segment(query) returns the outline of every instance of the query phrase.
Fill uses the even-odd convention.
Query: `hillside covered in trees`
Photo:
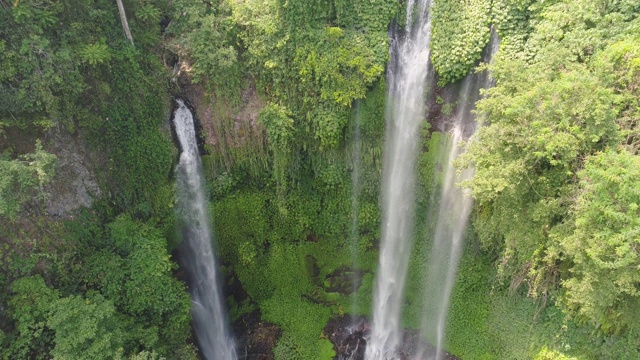
[[[239,359],[333,359],[343,353],[334,336],[350,316],[369,326],[383,225],[381,190],[388,116],[390,51],[406,29],[408,0],[122,0],[124,12],[112,0],[0,0],[0,359],[197,359],[200,355],[192,327],[191,302],[182,253],[175,170],[181,150],[171,120],[176,98],[185,99],[195,117],[224,299]],[[636,0],[433,0],[430,4],[430,87],[426,93],[415,172],[415,232],[407,261],[409,274],[404,295],[402,325],[410,336],[420,325],[427,250],[431,247],[436,219],[433,200],[443,187],[442,152],[450,136],[446,127],[465,104],[459,93],[465,79],[489,73],[494,86],[482,90],[474,109],[478,129],[455,162],[459,169],[474,168],[476,174],[459,184],[473,194],[474,204],[449,309],[444,348],[461,359],[603,360],[640,359],[640,3]],[[484,62],[492,33],[499,38],[499,50],[488,64]]]

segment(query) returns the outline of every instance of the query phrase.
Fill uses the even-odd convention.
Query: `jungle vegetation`
[[[351,312],[368,317],[380,234],[379,192],[384,141],[386,89],[385,70],[389,57],[388,28],[404,22],[406,2],[394,0],[123,0],[132,42],[124,32],[117,3],[105,0],[0,0],[0,288],[0,359],[197,359],[190,323],[190,300],[174,254],[179,244],[174,217],[174,169],[178,152],[168,126],[172,96],[184,96],[186,86],[200,89],[202,107],[211,106],[219,142],[205,144],[204,162],[217,247],[228,287],[239,283],[245,295],[227,294],[231,322],[253,313],[283,330],[273,351],[275,359],[330,359],[336,354],[323,329],[329,318]],[[481,127],[457,165],[475,167],[476,175],[463,185],[472,191],[476,204],[451,305],[446,349],[464,359],[640,359],[640,2],[632,0],[435,0],[432,10],[432,65],[438,77],[436,94],[474,71],[489,71],[496,83],[476,106]],[[86,144],[101,193],[92,206],[62,217],[50,216],[44,206],[66,174],[56,171],[60,158],[53,153],[50,133],[63,131]],[[418,230],[409,270],[417,274],[423,267],[430,234],[429,198],[438,188],[438,152],[445,135],[426,126],[421,134],[423,145],[418,164]],[[357,224],[355,258],[363,279],[353,306],[351,296],[335,290],[334,274],[354,266],[352,224]],[[405,326],[417,327],[421,278],[413,275],[407,289]],[[250,128],[233,126],[251,91],[259,105],[257,120]],[[492,64],[479,64],[493,26],[501,38],[500,52]],[[359,164],[360,185],[351,183],[355,164]],[[189,78],[187,86],[178,78],[177,68]],[[357,215],[351,210],[354,195],[358,202]]]

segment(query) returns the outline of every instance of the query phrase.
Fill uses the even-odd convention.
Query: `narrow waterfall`
[[[407,19],[405,33],[401,38],[392,39],[391,61],[387,75],[389,87],[387,104],[385,149],[382,190],[383,214],[382,235],[374,296],[372,328],[365,355],[366,360],[385,360],[397,358],[397,351],[402,339],[401,309],[408,263],[407,259],[412,245],[414,209],[414,170],[418,146],[420,124],[424,118],[424,103],[423,98],[427,84],[430,41],[430,0],[409,0],[407,4]]]
[[[431,359],[441,360],[444,355],[445,324],[456,273],[463,247],[464,234],[473,203],[471,196],[466,190],[459,187],[459,183],[473,176],[473,169],[457,170],[453,161],[463,152],[462,142],[470,139],[475,131],[475,105],[480,96],[480,90],[491,86],[490,75],[486,72],[475,74],[470,74],[465,77],[460,91],[458,108],[449,130],[450,134],[440,160],[443,165],[443,177],[439,201],[434,207],[434,212],[438,211],[432,246],[430,251],[422,325],[422,335],[434,343],[435,350],[421,349],[416,355],[415,360]],[[492,30],[491,39],[483,58],[487,64],[498,50],[499,40],[496,32]]]
[[[464,126],[467,119],[464,115],[467,111],[468,95],[472,87],[470,77],[466,77],[460,99],[461,104],[456,114],[456,121],[442,155],[441,163],[444,167],[444,176],[439,203],[437,207],[437,218],[432,247],[428,262],[428,275],[426,284],[425,305],[422,326],[422,331],[435,347],[435,354],[424,349],[414,359],[419,360],[430,358],[438,360],[442,359],[446,316],[453,287],[457,266],[461,255],[464,232],[472,204],[472,198],[462,189],[455,185],[472,175],[472,170],[466,169],[457,175],[453,161],[461,152],[461,143],[464,139],[465,131]]]
[[[232,338],[229,334],[220,281],[213,249],[207,199],[205,195],[201,161],[199,155],[193,117],[190,111],[181,100],[177,100],[178,106],[174,114],[174,126],[182,150],[177,168],[178,206],[178,214],[181,225],[183,243],[181,248],[184,266],[189,279],[192,304],[193,327],[202,356],[208,360],[233,360],[237,358]]]

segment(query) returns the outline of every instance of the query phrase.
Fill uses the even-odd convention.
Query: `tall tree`
[[[116,0],[117,4],[123,29],[128,39],[131,43],[133,46],[134,44],[133,39],[130,31],[125,11],[122,1],[123,0]]]

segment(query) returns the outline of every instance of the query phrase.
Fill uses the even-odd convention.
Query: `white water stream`
[[[428,262],[428,271],[422,325],[423,336],[432,341],[436,351],[423,349],[416,354],[415,360],[429,359],[441,360],[443,356],[443,346],[445,334],[445,324],[458,263],[462,252],[464,233],[473,202],[471,196],[463,189],[456,185],[460,181],[470,178],[473,174],[472,169],[466,169],[458,174],[453,162],[462,152],[461,143],[464,139],[465,132],[464,125],[474,125],[467,123],[469,111],[469,94],[472,89],[470,77],[468,75],[463,84],[454,126],[451,130],[440,161],[444,168],[444,175],[439,202],[437,209],[437,218],[432,247]]]
[[[392,45],[392,59],[387,76],[389,85],[387,108],[387,121],[382,191],[383,212],[382,235],[374,296],[372,328],[365,355],[366,360],[389,360],[398,358],[397,352],[402,339],[401,313],[408,262],[408,255],[412,247],[414,207],[414,170],[418,147],[420,125],[424,117],[424,93],[428,86],[427,82],[430,42],[430,0],[409,0],[407,4],[406,34]]]
[[[174,113],[175,130],[182,149],[178,166],[176,167],[178,191],[178,214],[182,227],[182,249],[183,265],[189,278],[192,301],[191,310],[195,335],[203,358],[209,360],[237,360],[233,340],[229,333],[221,289],[220,279],[212,246],[212,239],[207,200],[205,194],[201,160],[199,155],[192,113],[181,100],[177,100],[179,106]]]
[[[475,170],[469,168],[461,170],[455,168],[454,161],[464,150],[461,143],[471,140],[476,128],[475,104],[480,98],[480,91],[491,86],[492,80],[485,70],[481,73],[467,75],[462,84],[458,99],[458,107],[454,117],[454,121],[446,131],[450,132],[440,160],[443,167],[443,179],[439,201],[434,208],[437,214],[436,226],[428,262],[427,282],[425,286],[425,300],[421,332],[423,337],[433,342],[436,351],[421,349],[415,356],[416,360],[430,359],[441,360],[444,356],[445,326],[458,265],[462,252],[465,232],[473,201],[467,190],[460,187],[459,183],[472,177]],[[499,46],[499,39],[496,32],[492,31],[489,45],[483,57],[484,63],[490,63]]]

